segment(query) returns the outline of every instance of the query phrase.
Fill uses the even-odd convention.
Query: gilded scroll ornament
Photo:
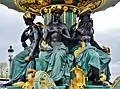
[[[65,2],[65,4],[72,4],[73,2],[73,0],[64,0]]]

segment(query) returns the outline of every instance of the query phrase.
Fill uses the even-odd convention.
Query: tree
[[[0,76],[1,78],[5,77],[5,73],[8,66],[7,67],[7,62],[0,62]]]

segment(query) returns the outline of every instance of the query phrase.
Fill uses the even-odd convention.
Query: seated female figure
[[[22,82],[26,81],[27,69],[29,67],[35,69],[36,67],[35,63],[36,63],[34,59],[38,56],[39,50],[39,44],[40,40],[42,37],[41,29],[40,31],[39,29],[33,22],[35,18],[35,14],[29,13],[25,13],[23,17],[26,25],[30,26],[26,29],[24,31],[22,34],[21,39],[22,45],[24,48],[24,50],[19,53],[13,58],[11,71],[10,73],[10,77],[11,81],[6,84],[5,85],[5,86],[10,85],[18,81],[24,81]],[[26,43],[26,40],[30,39],[28,40],[30,40],[30,45],[29,47]]]
[[[49,45],[48,49],[45,50],[40,52],[38,61],[40,62],[37,62],[41,64],[39,64],[40,66],[40,70],[47,72],[50,76],[55,82],[58,85],[69,85],[70,79],[70,60],[72,60],[73,56],[68,54],[69,52],[68,48],[66,46],[64,39],[61,35],[62,34],[67,35],[65,36],[69,36],[68,30],[65,24],[60,21],[60,17],[62,13],[62,11],[58,9],[54,9],[56,10],[52,11],[52,19],[50,23],[46,26],[43,33],[43,37],[44,41],[46,41]]]
[[[71,31],[72,35],[70,35],[74,38],[78,38],[78,45],[74,44],[76,45],[72,50],[75,56],[75,58],[78,66],[79,65],[84,71],[85,75],[86,75],[90,78],[88,79],[93,81],[93,84],[101,84],[101,82],[99,82],[99,76],[100,76],[99,72],[108,69],[108,65],[110,61],[110,59],[103,50],[101,50],[102,48],[94,41],[93,37],[94,31],[93,26],[93,22],[91,18],[90,17],[91,11],[87,10],[89,11],[87,11],[80,15],[80,17],[79,17],[81,21],[80,23],[76,24],[71,27]],[[92,76],[91,74],[92,71]]]

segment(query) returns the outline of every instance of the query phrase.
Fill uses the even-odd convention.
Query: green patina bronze
[[[66,13],[62,15],[61,18],[61,22],[66,24],[69,29],[70,29],[71,26],[76,23],[76,14],[72,12],[64,12]],[[48,13],[44,16],[44,24],[47,25],[51,20],[51,15],[52,14]]]
[[[45,27],[43,33],[42,32],[43,37],[40,36],[40,39],[36,39],[34,40],[32,39],[31,45],[25,48],[24,50],[14,57],[11,72],[10,79],[11,77],[12,82],[16,82],[19,80],[20,76],[25,75],[27,76],[27,68],[33,68],[37,70],[37,72],[35,75],[35,79],[34,86],[31,86],[37,89],[42,89],[42,81],[45,80],[44,82],[52,82],[52,84],[47,88],[50,89],[69,89],[72,78],[74,80],[76,76],[74,72],[71,72],[72,68],[77,66],[82,69],[84,75],[88,77],[88,81],[86,81],[86,86],[85,84],[84,89],[110,89],[109,85],[104,85],[104,81],[98,81],[99,79],[99,72],[103,72],[106,76],[106,81],[109,81],[110,77],[109,62],[110,64],[111,59],[107,53],[104,49],[99,47],[99,46],[94,40],[93,33],[94,35],[93,22],[90,18],[90,14],[89,10],[87,10],[80,14],[79,15],[77,11],[73,12],[73,8],[73,6],[77,6],[77,4],[81,1],[79,0],[73,0],[72,6],[68,6],[66,7],[72,8],[65,11],[63,8],[65,6],[62,6],[62,9],[57,7],[53,12],[48,12],[40,14],[44,17],[44,23]],[[32,58],[36,53],[38,55],[38,50],[37,53],[33,52],[32,56],[30,56],[32,49],[33,49],[37,50],[33,46],[34,44],[38,46],[38,43],[35,44],[35,42],[39,42],[41,38],[49,45],[45,48],[40,48],[39,56],[35,56],[36,57]],[[91,10],[94,12],[98,11],[103,10],[111,6],[116,4],[120,0],[107,0],[104,6],[95,10]],[[13,1],[14,0],[0,0],[1,3],[6,5],[9,7],[18,11],[20,11],[15,5]],[[58,4],[63,4],[67,5],[64,0],[51,0],[51,2],[47,5],[46,6]],[[120,80],[119,80],[113,85],[113,89],[119,89],[120,84]],[[7,89],[21,89],[21,87],[13,86],[7,86]],[[29,36],[32,34],[31,39],[34,34],[34,38],[39,37],[39,35],[35,36],[34,31],[33,29],[31,32],[33,31],[33,34],[31,33]],[[32,60],[26,61],[25,60],[25,59],[28,55]],[[81,22],[78,21],[78,24],[76,20],[77,16],[81,19]],[[75,56],[75,52],[76,50],[80,51],[77,56]],[[49,9],[53,9],[51,6]],[[30,27],[34,25],[30,24]],[[24,40],[20,42],[24,43]],[[84,42],[84,48],[82,42]],[[42,75],[47,74],[44,76]],[[35,11],[30,11],[33,12]],[[41,27],[40,30],[42,29]]]

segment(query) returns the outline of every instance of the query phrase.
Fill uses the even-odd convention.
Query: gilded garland
[[[43,15],[44,14],[47,12],[47,13],[52,11],[49,10],[54,6],[55,6],[53,3],[52,5],[52,0],[14,0],[15,3],[18,8],[24,11],[28,11],[39,14]],[[78,14],[82,13],[80,12],[82,11],[83,13],[85,9],[88,8],[89,8],[93,11],[100,8],[103,4],[104,6],[104,4],[106,0],[77,0],[78,1],[77,4],[74,4],[74,1],[77,1],[75,0],[64,0],[64,3],[62,4],[57,4],[56,2],[56,6],[57,5],[61,5],[62,8],[60,9],[64,9],[63,5],[64,6],[68,8],[67,11],[72,9],[72,11]],[[44,7],[44,12],[43,10]]]
[[[50,4],[50,0],[14,0],[14,2],[18,8],[24,11],[28,11],[39,14],[40,13],[40,9],[45,6],[48,6]]]

